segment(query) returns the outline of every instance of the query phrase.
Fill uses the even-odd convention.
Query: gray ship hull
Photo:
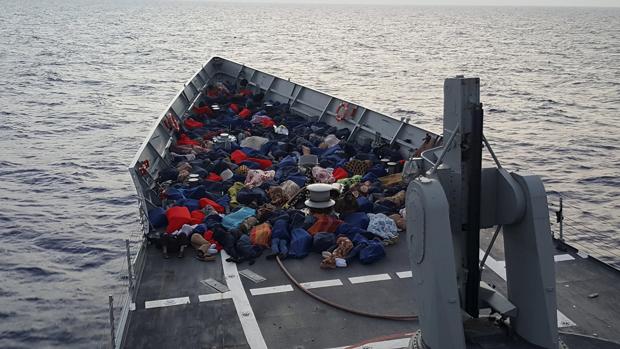
[[[291,82],[221,58],[213,58],[189,80],[158,120],[155,127],[139,150],[129,169],[138,193],[144,238],[134,259],[129,292],[116,332],[114,346],[125,348],[342,348],[354,347],[375,348],[403,348],[408,346],[410,337],[418,330],[418,321],[399,321],[364,317],[341,311],[309,297],[294,285],[275,262],[261,258],[254,265],[229,263],[219,256],[215,262],[199,262],[192,258],[163,259],[159,250],[147,239],[153,232],[149,227],[146,213],[159,199],[152,189],[158,172],[168,166],[167,156],[174,137],[163,125],[163,119],[169,112],[181,118],[199,100],[201,91],[208,82],[246,78],[252,87],[265,92],[265,99],[287,103],[296,114],[352,130],[352,137],[373,139],[380,137],[384,142],[399,143],[405,156],[409,156],[420,146],[427,135],[436,140],[438,136],[412,125],[406,120],[397,120],[353,103],[356,109],[351,119],[336,121],[337,108],[345,101]],[[417,315],[416,295],[411,289],[416,276],[411,274],[404,233],[399,244],[387,247],[387,258],[373,265],[354,264],[345,269],[325,270],[319,268],[320,255],[311,255],[302,260],[284,260],[284,264],[295,278],[314,293],[336,303],[362,311],[390,315]],[[620,307],[613,301],[619,297],[620,272],[570,249],[566,251],[556,251],[556,264],[558,299],[558,321],[562,340],[572,348],[620,348],[615,343],[599,341],[596,337],[620,341],[620,326],[617,322]],[[481,278],[505,294],[506,284],[501,243],[495,243]],[[247,269],[265,279],[259,282],[239,274]],[[148,176],[139,175],[139,166],[146,159],[150,163]],[[492,232],[483,232],[480,247],[485,249]]]

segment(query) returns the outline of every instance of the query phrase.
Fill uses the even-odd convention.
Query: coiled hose
[[[389,320],[402,321],[414,321],[418,320],[418,315],[403,315],[381,314],[366,312],[344,306],[333,302],[310,291],[301,285],[293,276],[284,265],[278,255],[276,257],[277,263],[283,272],[293,284],[303,292],[309,296],[327,305],[346,312],[366,317]]]

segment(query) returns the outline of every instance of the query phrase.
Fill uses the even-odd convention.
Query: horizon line
[[[620,5],[568,5],[552,4],[540,5],[530,4],[526,5],[508,4],[464,4],[460,3],[450,4],[408,4],[386,3],[354,3],[337,1],[321,0],[317,1],[303,0],[299,2],[290,2],[286,0],[235,0],[231,1],[219,0],[180,0],[188,2],[207,2],[223,4],[267,4],[290,5],[322,5],[375,6],[387,7],[391,6],[396,7],[487,7],[492,8],[496,7],[515,8],[602,8],[620,8]]]

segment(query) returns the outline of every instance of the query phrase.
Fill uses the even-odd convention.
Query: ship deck
[[[409,334],[418,330],[418,321],[399,321],[367,318],[332,308],[311,298],[295,287],[280,270],[276,262],[259,258],[253,266],[246,263],[237,265],[218,259],[213,262],[201,262],[193,258],[191,249],[184,258],[163,259],[160,251],[152,245],[146,249],[146,262],[135,300],[135,310],[130,312],[124,345],[128,348],[148,347],[153,348],[338,348],[366,344],[365,348],[399,348],[407,346]],[[389,247],[387,257],[383,260],[371,265],[354,264],[346,268],[323,270],[319,268],[321,256],[315,253],[302,260],[285,260],[284,264],[295,277],[317,294],[342,305],[368,312],[397,315],[417,314],[415,295],[411,285],[415,277],[410,274],[406,241],[403,236],[399,244]],[[616,301],[619,295],[616,285],[620,284],[620,274],[594,260],[570,251],[566,252],[557,250],[556,255],[557,289],[559,313],[558,318],[562,339],[572,348],[619,348],[614,344],[606,344],[595,339],[602,338],[620,342],[620,327],[617,322],[620,307]],[[505,294],[506,284],[503,278],[503,254],[501,234],[486,264],[483,279]],[[200,281],[214,279],[229,288],[222,293]],[[263,277],[264,281],[256,282],[238,274],[247,269]],[[481,244],[484,249],[492,234],[487,231],[481,234]],[[590,336],[574,336],[570,333]]]
[[[119,331],[122,335],[116,346],[131,348],[275,348],[406,348],[411,334],[419,329],[418,321],[398,321],[364,317],[333,308],[310,297],[294,286],[275,262],[261,257],[253,265],[228,263],[224,254],[211,263],[194,260],[192,250],[187,251],[185,258],[164,259],[155,245],[143,245],[136,259],[138,268],[137,289],[131,289],[133,304]],[[166,124],[169,116],[182,116],[198,102],[207,83],[221,81],[235,81],[245,76],[252,88],[263,93],[266,100],[288,104],[292,113],[308,119],[320,120],[338,128],[349,128],[353,139],[370,141],[380,138],[387,142],[400,145],[403,157],[422,146],[419,142],[424,139],[434,139],[433,145],[441,138],[411,124],[405,119],[397,120],[366,108],[227,60],[215,57],[190,79],[158,120],[157,124],[140,149],[129,169],[138,192],[143,213],[157,204],[159,196],[151,177],[169,165],[166,159],[176,136]],[[362,311],[393,315],[417,314],[416,295],[412,288],[415,277],[410,271],[406,233],[402,233],[398,244],[386,248],[387,256],[371,265],[352,264],[346,268],[327,270],[320,269],[320,254],[312,254],[301,260],[285,260],[284,264],[295,277],[318,295],[342,305]],[[562,332],[561,337],[572,349],[620,348],[620,344],[604,344],[598,337],[620,342],[619,305],[615,301],[619,296],[620,272],[570,248],[569,251],[556,251],[556,275],[558,306],[558,324]],[[495,286],[501,293],[506,294],[503,246],[500,236],[487,260],[482,279]],[[344,104],[352,108],[353,114],[341,121],[337,121],[338,112]],[[533,348],[522,343],[511,342],[504,346],[494,345],[494,349]],[[263,278],[259,283],[240,275],[247,269]],[[486,248],[493,232],[483,231],[481,235],[481,249]],[[151,233],[148,224],[143,224],[143,234]],[[490,348],[473,344],[467,348]]]

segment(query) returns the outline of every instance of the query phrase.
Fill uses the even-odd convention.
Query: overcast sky
[[[351,4],[372,4],[395,5],[481,5],[504,6],[603,6],[616,7],[620,6],[620,0],[460,0],[368,0],[218,0],[218,2],[269,2],[292,3],[328,3]]]

